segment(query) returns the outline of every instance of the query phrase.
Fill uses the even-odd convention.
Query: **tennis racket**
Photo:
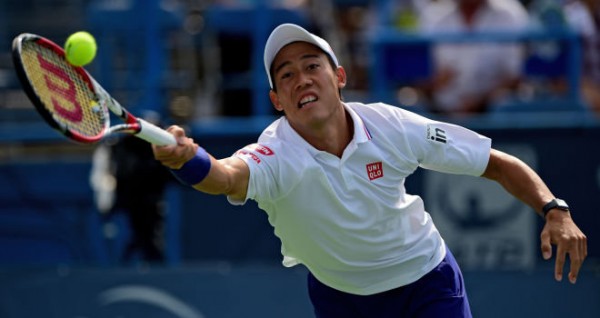
[[[176,140],[171,134],[160,128],[131,114],[124,108],[103,89],[84,68],[71,65],[66,59],[64,51],[59,45],[43,37],[33,34],[25,33],[19,35],[13,40],[12,49],[14,66],[24,90],[36,109],[50,126],[72,140],[82,143],[95,143],[107,136],[114,133],[128,133],[157,145],[171,145],[176,144]],[[109,110],[125,122],[110,127],[110,115]]]

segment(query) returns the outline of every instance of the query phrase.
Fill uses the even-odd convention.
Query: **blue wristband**
[[[207,176],[209,172],[211,167],[211,163],[210,158],[208,154],[202,147],[198,147],[198,149],[194,157],[187,162],[179,169],[170,169],[173,175],[182,183],[189,186],[192,186],[201,182]]]

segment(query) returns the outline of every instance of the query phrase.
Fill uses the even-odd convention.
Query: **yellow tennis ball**
[[[71,64],[77,66],[83,66],[90,63],[94,58],[96,54],[97,49],[97,45],[95,39],[90,33],[83,31],[78,32],[74,33],[68,37],[65,43],[65,53],[67,61]]]

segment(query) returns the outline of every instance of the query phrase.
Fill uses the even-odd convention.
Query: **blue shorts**
[[[419,318],[433,318],[444,317],[453,318],[472,317],[461,271],[452,254],[447,248],[447,255],[438,266],[414,283],[384,292],[376,294],[364,296],[345,293],[327,286],[318,281],[312,274],[308,273],[308,285],[309,295],[317,318],[398,318],[402,317]]]

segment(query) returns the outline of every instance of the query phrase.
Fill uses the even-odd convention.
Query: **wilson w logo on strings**
[[[75,85],[68,74],[59,67],[48,61],[40,54],[37,55],[40,67],[47,72],[44,77],[47,87],[50,91],[56,93],[51,96],[51,99],[55,110],[60,116],[73,122],[80,122],[83,117],[82,107],[76,99],[77,94]],[[73,106],[73,110],[70,110],[62,106],[60,102],[55,97],[59,96],[71,103]],[[69,87],[63,87],[56,84],[53,79],[50,78],[50,73],[65,83]]]

